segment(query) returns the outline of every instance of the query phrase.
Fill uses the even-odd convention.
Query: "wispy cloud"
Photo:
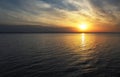
[[[81,23],[79,22],[85,21],[93,23],[97,23],[108,24],[110,23],[112,25],[119,25],[120,15],[120,1],[118,0],[1,0],[0,3],[0,23],[7,24],[25,24],[40,25],[38,24],[47,25],[54,25],[52,26],[59,25],[64,25],[62,26],[72,25],[76,23]]]

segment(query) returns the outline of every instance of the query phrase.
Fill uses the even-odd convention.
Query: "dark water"
[[[0,34],[0,77],[120,77],[120,34]]]

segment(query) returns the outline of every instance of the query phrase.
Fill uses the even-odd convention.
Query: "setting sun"
[[[79,27],[81,30],[86,30],[88,28],[87,24],[80,24]]]

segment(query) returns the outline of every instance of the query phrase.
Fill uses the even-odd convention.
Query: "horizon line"
[[[0,34],[5,33],[120,33],[120,32],[0,32]]]

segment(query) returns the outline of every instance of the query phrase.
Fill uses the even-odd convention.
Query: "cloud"
[[[5,22],[8,22],[8,23],[12,21],[14,21],[14,23],[19,22],[21,23],[22,21],[22,24],[30,23],[34,22],[32,23],[36,22],[39,23],[36,19],[38,15],[44,12],[44,11],[48,11],[47,7],[48,9],[50,6],[40,1],[35,0],[37,1],[27,0],[10,0],[12,1],[6,0],[2,0],[0,3],[0,13],[1,11],[0,16],[0,22],[4,22],[4,21],[5,20],[6,20]],[[4,19],[3,21],[3,17]]]
[[[112,23],[120,23],[118,21],[120,20],[119,15],[120,17],[120,9],[119,11],[120,7],[120,1],[118,0],[103,0],[105,1],[97,0],[89,0],[90,3],[94,13],[96,16],[97,17],[102,20],[104,21],[108,21],[106,22],[111,23],[112,20]]]
[[[0,3],[0,23],[3,24],[16,24],[39,25],[46,25],[61,26],[61,25],[65,26],[70,25],[74,25],[82,22],[85,21],[93,23],[99,23],[106,24],[119,25],[120,15],[120,1],[118,0],[1,0]]]
[[[77,11],[79,8],[78,9],[77,5],[73,5],[75,4],[75,1],[73,0],[43,0],[41,1],[45,2],[49,4],[53,7],[60,9],[62,9],[70,11]]]

